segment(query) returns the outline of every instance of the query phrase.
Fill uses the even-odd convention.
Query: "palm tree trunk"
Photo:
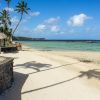
[[[7,5],[8,5],[8,11],[7,11],[9,14],[9,5],[10,7],[9,3],[9,1]]]
[[[5,1],[7,2],[7,9],[8,7],[7,12],[9,13],[10,1],[9,0]]]
[[[13,36],[18,27],[22,19],[23,15],[23,14],[22,12],[21,17],[18,23],[12,33],[13,33]]]

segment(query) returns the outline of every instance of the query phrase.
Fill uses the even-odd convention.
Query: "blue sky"
[[[27,1],[29,6],[31,9],[31,11],[29,11],[29,15],[24,15],[23,21],[21,23],[18,29],[15,34],[17,36],[25,36],[38,38],[57,39],[100,39],[100,10],[100,0],[24,0]],[[11,19],[13,24],[12,25],[13,29],[14,28],[20,17],[20,14],[17,14],[12,10],[15,9],[15,5],[18,0],[12,0],[9,11],[11,13],[12,19]],[[0,5],[0,9],[5,8],[6,6],[6,2],[5,4],[4,0],[0,0],[1,4]]]

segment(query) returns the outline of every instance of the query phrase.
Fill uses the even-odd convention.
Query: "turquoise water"
[[[47,42],[49,41],[41,41],[43,42],[39,41],[20,41],[20,42],[29,46],[36,49],[43,50],[72,50],[87,51],[100,51],[100,43],[93,43],[79,42],[67,42],[65,41],[61,42],[57,41],[59,42],[55,41],[57,42],[51,41]]]

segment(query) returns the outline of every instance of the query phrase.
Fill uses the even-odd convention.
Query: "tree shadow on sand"
[[[49,64],[40,63],[33,61],[29,61],[31,62],[25,62],[27,63],[15,65],[15,67],[19,67],[17,66],[25,68],[31,68],[37,71],[37,72],[41,71],[41,68],[48,68],[53,65]],[[18,69],[20,68],[16,68],[14,69]]]
[[[17,73],[19,72],[14,72],[14,82],[11,88],[7,90],[1,95],[2,99],[0,99],[1,100],[21,100],[21,91],[23,86],[25,82],[28,77],[28,75],[27,74]]]
[[[25,91],[21,93],[21,90],[23,85],[28,77],[29,76],[24,74],[18,73],[15,72],[15,76],[14,74],[15,78],[13,79],[15,79],[15,83],[11,89],[10,88],[8,92],[7,90],[7,93],[5,95],[5,99],[2,100],[21,100],[21,95],[24,94],[32,92],[34,92],[49,88],[59,85],[72,81],[78,78],[81,78],[85,76],[89,78],[87,79],[95,78],[100,80],[100,69],[91,69],[93,70],[84,71],[80,71],[80,74],[76,76],[69,79],[66,79],[62,81],[49,85],[42,87],[34,89],[27,91]]]
[[[87,76],[89,78],[87,79],[94,78],[99,79],[100,81],[100,69],[95,69],[91,70],[85,71],[80,71],[81,74],[78,75],[69,79],[62,81],[60,81],[60,82],[49,85],[42,87],[31,90],[27,91],[21,93],[24,94],[32,92],[35,92],[40,90],[45,89],[59,85],[72,81],[78,78],[83,78],[81,77]]]
[[[80,71],[81,75],[78,77],[84,77],[85,75],[88,79],[93,78],[95,78],[100,80],[100,69],[91,69],[93,70],[84,71]]]

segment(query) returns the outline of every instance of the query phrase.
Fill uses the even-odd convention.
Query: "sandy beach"
[[[19,51],[19,53],[10,53],[0,54],[1,56],[12,57],[14,58],[14,81],[13,86],[0,96],[0,100],[99,100],[100,98],[100,52],[92,52],[72,51],[48,51],[38,50],[32,49],[26,46],[24,46],[22,51]]]
[[[0,0],[0,100],[100,100],[100,12],[100,0]]]

